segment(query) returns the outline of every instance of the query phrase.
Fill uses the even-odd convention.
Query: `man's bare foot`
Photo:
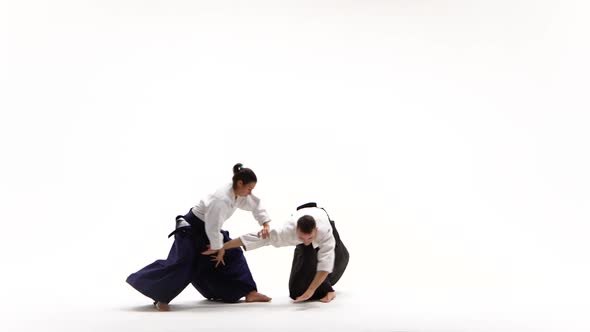
[[[160,302],[158,301],[154,303],[154,305],[158,311],[169,311],[170,309],[168,304],[166,303]]]
[[[267,296],[256,291],[253,291],[246,295],[245,300],[247,302],[267,302],[271,301],[271,298]]]
[[[335,292],[328,292],[326,296],[320,299],[320,301],[324,303],[328,303],[332,301],[336,296]]]

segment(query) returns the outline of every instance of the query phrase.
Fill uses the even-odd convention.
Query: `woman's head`
[[[233,188],[234,191],[237,196],[246,196],[250,195],[255,186],[257,182],[257,178],[254,172],[249,168],[244,168],[241,163],[236,163],[233,168],[233,172],[234,174],[232,178]]]

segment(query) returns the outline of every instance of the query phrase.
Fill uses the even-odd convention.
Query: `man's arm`
[[[296,298],[294,302],[296,303],[305,301],[312,297],[318,287],[323,283],[327,276],[328,276],[329,272],[325,271],[317,271],[315,276],[308,288],[302,295]]]
[[[225,250],[244,246],[240,238],[237,238],[232,240],[225,243],[224,244],[222,249],[225,251]],[[201,253],[203,255],[211,255],[216,253],[220,250],[214,250],[210,249]]]
[[[243,244],[240,237],[239,237],[232,240],[225,243],[224,242],[223,248],[227,250],[228,249],[236,248],[239,247],[243,247]]]
[[[335,239],[330,229],[327,234],[323,235],[319,245],[320,247],[317,254],[317,271],[315,276],[308,288],[302,295],[295,299],[295,302],[302,302],[307,300],[312,297],[318,287],[324,282],[326,278],[333,270],[335,258]]]
[[[224,244],[222,248],[218,250],[214,250],[210,249],[201,253],[203,255],[212,255],[211,257],[213,258],[210,260],[216,262],[215,267],[217,268],[221,262],[221,264],[225,265],[224,259],[225,251],[225,250],[243,246],[242,241],[241,242],[240,238],[237,238],[232,240],[225,243]]]

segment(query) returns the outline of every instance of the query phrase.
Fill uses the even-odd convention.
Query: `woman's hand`
[[[262,230],[258,233],[261,238],[264,239],[268,238],[270,230],[269,223],[267,222],[268,223],[264,223],[263,226]]]

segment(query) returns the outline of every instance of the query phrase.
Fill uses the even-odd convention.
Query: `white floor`
[[[327,331],[454,331],[477,332],[566,331],[577,332],[588,331],[590,323],[587,313],[588,299],[579,297],[584,293],[576,293],[576,289],[566,285],[559,289],[548,289],[497,287],[470,287],[418,284],[395,285],[400,281],[394,276],[384,278],[356,270],[354,264],[337,286],[337,298],[331,303],[310,302],[295,305],[288,297],[284,284],[287,271],[258,275],[258,289],[274,298],[271,303],[248,303],[226,304],[206,301],[190,286],[173,301],[171,312],[156,312],[148,299],[123,282],[104,276],[105,283],[99,284],[102,278],[88,279],[84,282],[56,282],[49,277],[37,279],[41,284],[45,279],[61,286],[44,288],[38,284],[35,292],[26,292],[12,297],[10,290],[7,295],[16,301],[2,301],[2,330],[7,331],[163,331],[227,331],[244,330]]]
[[[271,303],[257,304],[244,303],[232,304],[213,303],[199,298],[195,292],[186,290],[190,294],[175,301],[171,312],[156,312],[149,303],[136,296],[129,296],[128,300],[106,303],[90,298],[85,302],[42,301],[43,305],[34,301],[25,304],[17,310],[3,308],[3,331],[167,331],[224,331],[247,330],[324,331],[328,330],[347,331],[466,331],[588,331],[589,325],[586,308],[568,304],[562,306],[551,303],[542,304],[516,300],[512,297],[500,298],[486,294],[438,294],[434,292],[402,291],[398,293],[363,294],[360,289],[355,291],[340,291],[336,300],[329,304],[315,303],[294,304],[283,294],[277,294]]]

